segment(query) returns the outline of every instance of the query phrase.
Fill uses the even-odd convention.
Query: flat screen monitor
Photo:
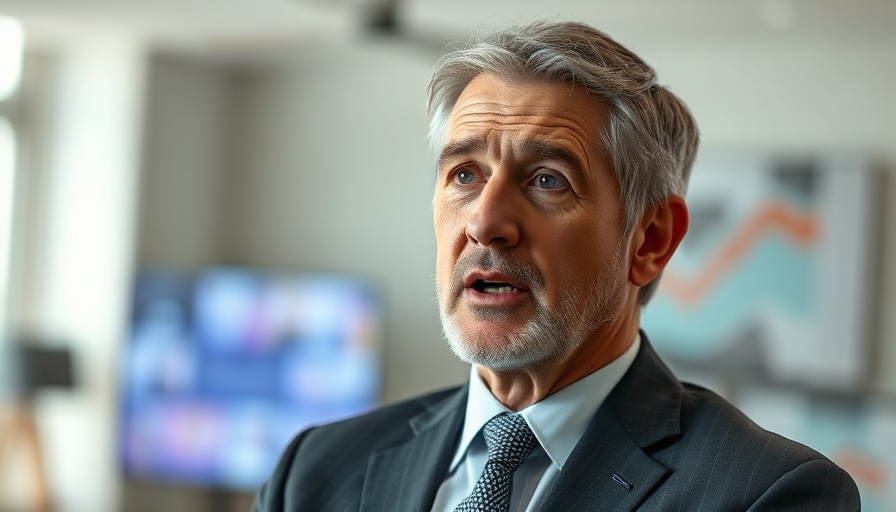
[[[270,474],[291,437],[307,427],[359,414],[379,402],[381,377],[379,346],[381,331],[381,305],[372,287],[362,280],[339,275],[278,273],[242,268],[212,268],[191,272],[155,268],[140,270],[134,282],[129,330],[122,359],[119,455],[125,478],[173,482],[228,490],[255,490]]]

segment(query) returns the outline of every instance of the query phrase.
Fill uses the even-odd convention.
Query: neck
[[[547,397],[569,385],[601,369],[622,355],[632,344],[638,332],[640,309],[636,306],[630,314],[604,326],[587,338],[574,350],[561,360],[530,369],[497,371],[482,367],[477,367],[477,372],[496,399],[513,411],[519,411]]]

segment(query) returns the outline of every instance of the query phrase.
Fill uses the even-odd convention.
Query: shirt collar
[[[629,348],[616,359],[604,367],[519,412],[526,420],[542,447],[557,467],[561,469],[586,429],[596,411],[629,368],[638,352],[641,343],[639,334]],[[464,424],[460,440],[449,470],[454,470],[463,459],[471,443],[482,428],[491,418],[504,412],[512,412],[495,398],[477,373],[477,369],[474,365],[471,370]]]

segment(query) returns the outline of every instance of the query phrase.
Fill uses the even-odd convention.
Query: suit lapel
[[[599,508],[603,510],[633,510],[649,496],[669,472],[668,468],[657,462],[648,453],[652,446],[680,435],[680,419],[683,391],[680,383],[659,359],[642,332],[642,345],[638,355],[629,370],[602,405],[546,496],[540,510],[584,511]]]
[[[544,511],[564,510],[568,511],[603,510],[633,510],[654,488],[669,470],[648,456],[631,438],[617,415],[602,407],[597,414],[582,440],[573,452],[545,499],[540,509]]]
[[[427,410],[408,421],[412,436],[404,442],[373,454],[369,459],[360,508],[364,511],[430,510],[439,486],[445,475],[455,448],[463,418],[468,387],[464,386],[444,400],[426,406]]]

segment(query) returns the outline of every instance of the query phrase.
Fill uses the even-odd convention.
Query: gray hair
[[[666,88],[657,84],[655,71],[640,58],[602,32],[582,23],[541,21],[492,34],[464,48],[452,52],[439,59],[428,89],[427,109],[430,143],[437,153],[444,143],[452,110],[462,91],[477,75],[490,74],[507,81],[540,78],[564,82],[571,81],[582,84],[592,96],[607,100],[611,117],[600,142],[611,158],[620,191],[625,236],[630,234],[646,210],[673,195],[684,196],[698,143],[698,132],[695,121],[684,103]],[[646,304],[658,285],[659,278],[640,289],[639,304]]]

